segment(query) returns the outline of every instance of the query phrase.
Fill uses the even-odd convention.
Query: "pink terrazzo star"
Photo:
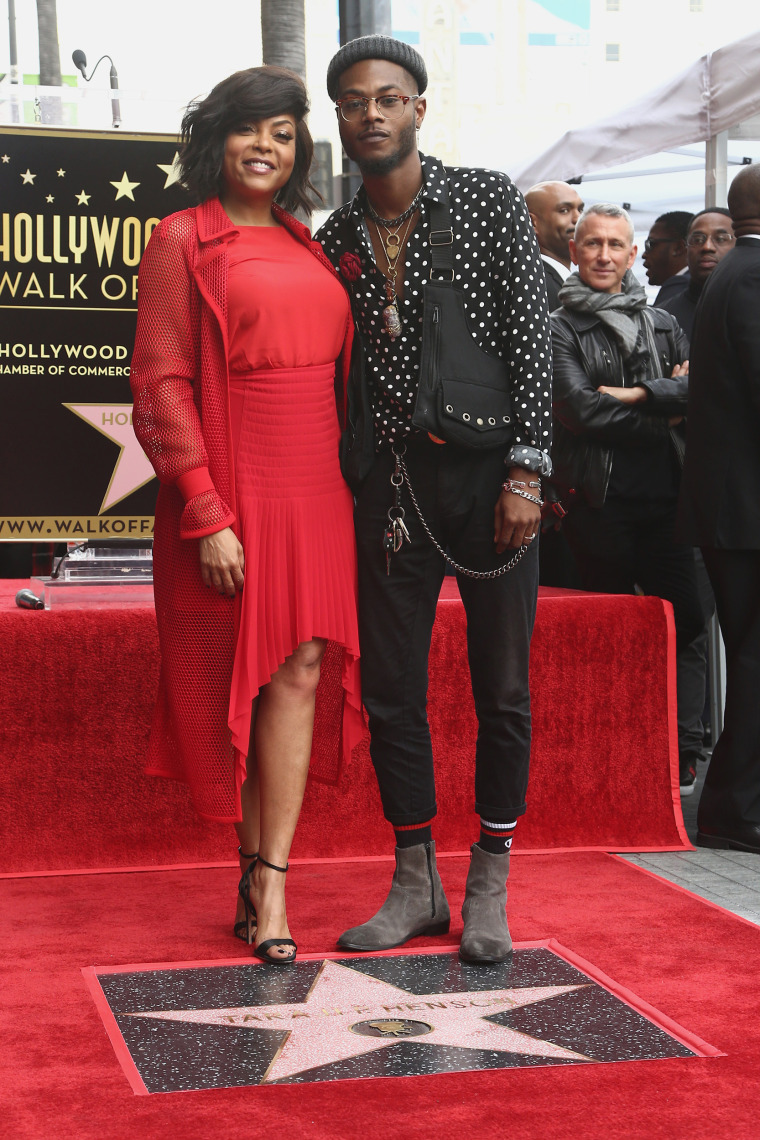
[[[333,961],[324,961],[304,1002],[287,1004],[183,1011],[154,1011],[132,1015],[139,1017],[286,1032],[288,1036],[269,1067],[262,1083],[274,1082],[308,1070],[386,1048],[400,1040],[418,1040],[433,1045],[513,1053],[579,1061],[589,1060],[583,1055],[486,1020],[488,1016],[545,1000],[584,987],[572,985],[417,995]],[[364,1036],[368,1028],[382,1036]]]

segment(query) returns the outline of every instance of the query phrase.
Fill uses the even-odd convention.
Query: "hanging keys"
[[[393,525],[389,523],[384,530],[382,543],[386,558],[386,574],[390,576],[391,555],[394,550],[395,537]]]
[[[393,449],[396,461],[394,471],[391,476],[390,482],[394,490],[394,501],[387,513],[388,523],[384,530],[383,541],[383,547],[386,553],[386,574],[390,574],[391,555],[400,551],[404,541],[412,542],[404,520],[405,516],[405,509],[400,505],[401,487],[404,481],[400,463],[400,456],[404,454],[405,447],[402,443],[400,451],[396,451],[396,444]]]
[[[399,507],[393,509],[399,512],[392,517],[391,523],[393,530],[393,552],[396,553],[400,550],[404,540],[411,542],[409,533],[404,521],[404,509]]]

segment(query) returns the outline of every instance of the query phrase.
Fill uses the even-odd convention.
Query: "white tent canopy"
[[[523,191],[541,181],[576,178],[690,143],[713,141],[723,135],[723,151],[729,129],[760,113],[760,31],[705,55],[676,77],[611,115],[579,129],[568,131],[555,143],[513,177]],[[720,156],[713,155],[713,166],[720,161]]]

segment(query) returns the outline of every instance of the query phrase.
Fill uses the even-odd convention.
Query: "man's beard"
[[[383,157],[373,158],[354,159],[357,163],[362,174],[375,177],[388,175],[398,167],[416,148],[416,129],[413,120],[401,133],[398,138],[398,146],[394,152]],[[353,159],[355,157],[349,153],[349,157]]]

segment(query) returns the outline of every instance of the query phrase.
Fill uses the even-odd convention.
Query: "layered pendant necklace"
[[[398,306],[397,288],[398,258],[403,249],[411,225],[412,214],[407,219],[403,235],[399,236],[399,231],[387,230],[387,236],[383,237],[379,224],[374,223],[387,262],[385,289],[387,304],[383,311],[384,327],[393,341],[401,334],[402,324]]]
[[[367,201],[367,214],[374,224],[386,260],[387,268],[384,272],[386,277],[385,290],[387,304],[383,311],[384,327],[393,342],[402,332],[402,323],[399,311],[396,286],[398,269],[398,259],[405,245],[413,217],[417,209],[423,187],[421,187],[409,207],[399,217],[389,220],[381,218]],[[403,235],[399,232],[406,221]],[[381,227],[385,232],[385,237],[381,231]]]

